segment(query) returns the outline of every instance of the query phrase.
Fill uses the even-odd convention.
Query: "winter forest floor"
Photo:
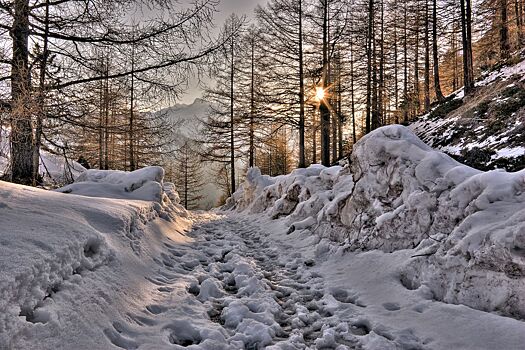
[[[168,341],[183,348],[226,349],[457,349],[520,349],[525,343],[523,322],[459,305],[452,305],[433,300],[432,294],[424,289],[411,290],[402,284],[398,267],[414,252],[404,251],[388,254],[377,252],[327,254],[314,237],[300,234],[284,235],[286,228],[275,222],[240,214],[218,216],[206,214],[188,235],[193,240],[183,245],[165,243],[167,251],[157,258],[158,272],[146,278],[158,287],[150,297],[150,304],[123,320],[115,320],[104,332],[112,344],[122,348],[154,348]]]
[[[524,326],[522,322],[458,305],[452,305],[433,300],[432,294],[424,289],[412,290],[403,285],[398,267],[414,252],[408,250],[387,254],[375,251],[365,253],[331,252],[310,235],[296,233],[285,235],[286,228],[276,222],[240,214],[210,218],[193,229],[188,235],[196,240],[182,250],[173,247],[167,247],[176,254],[163,260],[157,282],[162,290],[181,278],[192,279],[189,299],[197,305],[191,316],[194,325],[186,325],[188,332],[177,333],[177,326],[170,340],[177,344],[186,345],[207,340],[198,336],[199,321],[209,329],[217,328],[225,338],[226,348],[247,349],[265,346],[269,349],[350,349],[358,348],[377,349],[518,349],[525,344]],[[169,328],[172,320],[177,317],[177,308],[184,309],[183,305],[173,308],[169,298],[160,295],[156,300],[168,314],[160,317],[149,316],[155,327]],[[127,331],[119,333],[131,338],[137,332],[130,323]],[[165,276],[174,272],[183,276]],[[179,272],[181,263],[185,272]]]
[[[74,183],[53,192],[0,181],[0,350],[132,349],[191,349],[196,350],[291,349],[522,349],[525,342],[524,304],[525,260],[525,171],[510,173],[502,171],[482,172],[462,165],[425,145],[405,127],[393,126],[375,130],[356,145],[350,166],[326,168],[316,165],[274,178],[262,175],[257,168],[249,169],[247,179],[220,212],[188,212],[182,208],[173,184],[163,182],[164,170],[154,166],[131,172],[87,170]]]

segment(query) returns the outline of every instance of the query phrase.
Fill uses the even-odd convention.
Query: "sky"
[[[221,0],[218,10],[215,16],[214,22],[215,22],[217,32],[221,29],[224,22],[230,14],[234,13],[240,16],[242,15],[246,15],[248,19],[253,18],[253,12],[257,5],[262,5],[266,4],[267,0]],[[187,93],[183,96],[181,96],[180,103],[186,104],[190,104],[197,98],[201,97],[203,91],[198,87],[195,81],[188,89]]]

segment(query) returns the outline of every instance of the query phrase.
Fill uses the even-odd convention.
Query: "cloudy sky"
[[[264,5],[268,0],[221,0],[220,4],[218,8],[219,12],[216,13],[215,20],[217,30],[220,30],[224,22],[230,14],[234,13],[240,16],[243,15],[247,15],[248,18],[251,18],[254,10],[257,5]],[[187,104],[191,104],[195,98],[201,97],[202,91],[196,86],[191,86],[188,91],[185,95],[181,97],[181,103]]]

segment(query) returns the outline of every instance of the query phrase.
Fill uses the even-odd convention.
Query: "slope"
[[[475,93],[464,98],[462,89],[448,97],[445,102],[434,107],[430,113],[417,119],[410,127],[420,138],[428,144],[447,153],[456,159],[466,164],[482,170],[491,170],[497,168],[502,168],[512,172],[525,168],[525,90],[525,61],[521,61],[515,64],[502,67],[494,71],[485,74],[484,78],[477,82]]]

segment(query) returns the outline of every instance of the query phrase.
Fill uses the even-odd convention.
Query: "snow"
[[[120,200],[109,198],[92,198],[43,190],[0,182],[0,323],[0,349],[59,349],[84,348],[103,349],[111,347],[109,339],[128,348],[133,348],[134,342],[118,335],[125,318],[131,317],[126,313],[154,304],[154,291],[159,287],[145,279],[155,275],[161,253],[166,251],[165,243],[172,242],[184,243],[191,240],[183,234],[190,224],[181,207],[174,211],[175,204]]]
[[[84,172],[76,179],[74,183],[56,190],[63,193],[70,193],[93,197],[107,197],[123,199],[132,199],[150,201],[154,201],[160,203],[164,200],[164,191],[163,184],[164,172],[163,168],[156,166],[147,167],[131,172],[108,170],[97,170],[91,169]],[[172,190],[173,185],[168,183],[168,187]]]
[[[408,249],[415,250],[410,254],[422,257],[407,260],[406,274],[410,285],[426,285],[437,300],[466,305],[480,310],[496,311],[509,316],[525,317],[525,295],[520,292],[525,286],[525,264],[521,253],[525,232],[521,223],[525,220],[525,171],[510,173],[500,171],[482,172],[460,164],[448,156],[432,149],[421,141],[407,128],[400,126],[389,126],[378,129],[364,137],[354,148],[350,167],[325,169],[317,165],[305,170],[296,170],[289,175],[273,179],[273,184],[263,188],[252,189],[259,180],[250,177],[234,197],[236,203],[229,206],[243,212],[266,213],[273,218],[285,216],[289,232],[310,225],[312,231],[345,244],[348,250],[379,250],[390,253]],[[297,226],[292,223],[301,219]]]
[[[500,69],[490,73],[483,79],[476,83],[476,86],[485,86],[499,79],[502,80],[506,80],[511,77],[516,75],[517,76],[522,76],[521,81],[525,80],[525,60],[518,63],[519,64],[504,67]],[[509,84],[510,87],[513,84]]]
[[[74,184],[53,192],[0,182],[0,349],[16,349],[271,349],[519,349],[525,344],[524,306],[525,222],[525,172],[507,173],[502,171],[482,172],[466,167],[423,143],[408,128],[393,126],[374,130],[356,145],[349,165],[327,168],[317,165],[277,177],[263,176],[257,168],[249,169],[246,181],[227,204],[228,211],[212,213],[189,213],[179,206],[174,186],[163,182],[163,169],[151,166],[134,172],[87,171]]]
[[[39,174],[41,174],[45,184],[50,185],[64,184],[71,182],[87,169],[77,162],[70,159],[66,159],[63,155],[58,155],[42,149],[40,153],[39,170]],[[9,141],[10,130],[5,128],[0,127],[0,177],[4,174],[9,167],[10,154]]]
[[[493,156],[494,159],[503,158],[514,158],[519,157],[525,155],[525,147],[505,147],[501,149],[500,149],[495,153],[497,154]]]

